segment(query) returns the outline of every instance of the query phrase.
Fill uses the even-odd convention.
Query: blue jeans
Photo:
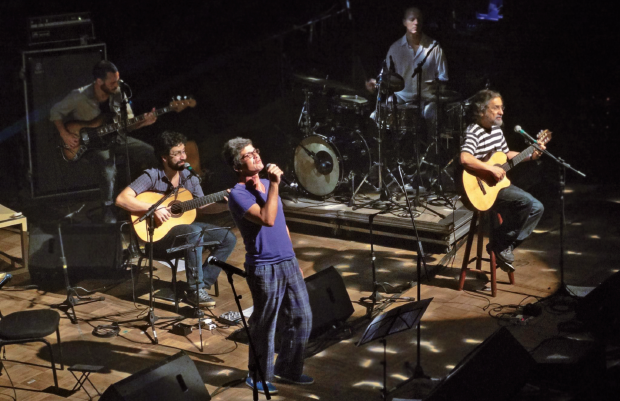
[[[503,223],[498,227],[493,230],[493,247],[497,249],[505,249],[511,245],[515,247],[517,246],[530,235],[538,223],[544,211],[544,205],[530,194],[514,185],[510,186],[501,190],[498,194],[497,200],[490,209],[497,212],[502,216]]]
[[[197,272],[198,287],[210,289],[212,285],[216,282],[221,270],[219,267],[206,263],[202,266],[202,254],[203,248],[199,247],[194,250],[190,248],[175,254],[167,254],[167,248],[183,245],[182,238],[185,243],[199,243],[200,233],[204,231],[201,242],[219,241],[222,244],[212,247],[213,251],[211,255],[224,262],[235,248],[236,243],[236,239],[235,235],[225,228],[221,228],[212,224],[196,221],[189,225],[180,225],[172,228],[168,234],[154,244],[153,252],[155,258],[167,258],[172,259],[180,256],[185,258],[186,272],[186,278],[191,291],[195,288],[196,280],[194,276],[194,271]],[[177,238],[180,234],[182,237]]]
[[[265,375],[265,380],[272,381],[275,374],[294,380],[299,380],[303,372],[304,358],[304,351],[311,332],[312,320],[312,314],[305,282],[302,275],[296,258],[275,264],[256,266],[246,264],[247,280],[253,299],[254,309],[249,321],[250,334],[262,370]],[[280,352],[274,367],[274,345],[276,325],[282,329]],[[254,363],[253,355],[250,350],[249,359],[250,366]]]

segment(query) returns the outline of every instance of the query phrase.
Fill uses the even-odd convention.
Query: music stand
[[[356,346],[360,346],[375,340],[381,340],[384,349],[383,356],[383,387],[381,391],[381,399],[387,400],[387,342],[386,337],[412,328],[419,325],[420,320],[433,298],[429,298],[421,301],[407,303],[399,307],[393,309],[384,314],[377,316],[368,326]]]

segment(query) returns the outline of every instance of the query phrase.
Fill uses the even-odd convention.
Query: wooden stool
[[[464,285],[467,272],[470,271],[491,275],[491,296],[496,297],[497,292],[496,275],[497,265],[495,252],[490,251],[490,258],[483,258],[483,241],[484,237],[482,224],[479,223],[477,229],[477,255],[470,260],[470,256],[473,240],[476,233],[476,223],[483,218],[485,213],[489,218],[492,233],[492,222],[490,213],[496,213],[500,226],[502,222],[501,214],[491,211],[487,211],[483,212],[475,211],[472,218],[467,240],[466,247],[461,270],[459,286],[458,290],[462,292]],[[482,271],[482,261],[490,261],[490,271]],[[510,284],[515,285],[514,272],[508,273]],[[475,260],[476,262],[476,269],[471,269],[467,266]]]

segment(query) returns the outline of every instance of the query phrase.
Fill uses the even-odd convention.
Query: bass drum
[[[371,155],[366,141],[359,132],[343,129],[332,130],[329,137],[317,134],[305,137],[295,149],[294,160],[294,169],[299,184],[310,194],[325,198],[330,196],[340,184],[348,182],[350,174],[363,175],[369,172],[371,165]]]

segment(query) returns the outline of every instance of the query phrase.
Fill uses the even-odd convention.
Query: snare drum
[[[400,104],[396,105],[396,111],[394,112],[392,105],[383,105],[382,103],[380,112],[386,123],[386,128],[388,129],[402,131],[415,131],[419,117],[419,109],[417,104]],[[380,121],[378,118],[377,120],[378,124]]]

